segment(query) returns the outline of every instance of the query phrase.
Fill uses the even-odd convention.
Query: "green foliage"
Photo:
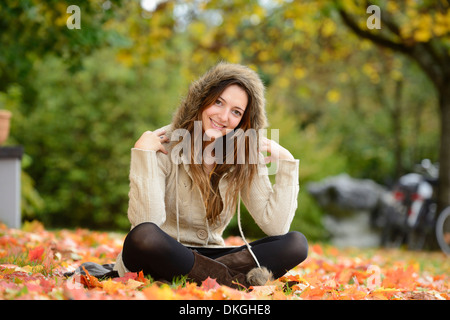
[[[1,16],[0,23],[0,41],[2,45],[2,50],[0,56],[0,90],[5,90],[8,84],[16,82],[22,84],[33,80],[28,77],[35,61],[40,59],[49,53],[61,56],[67,64],[74,68],[79,67],[85,56],[93,52],[93,50],[105,44],[111,44],[114,32],[109,31],[103,27],[104,23],[114,17],[114,10],[103,10],[101,1],[78,1],[52,0],[47,1],[33,0],[6,0],[1,2],[0,7]],[[82,23],[80,32],[75,32],[67,28],[66,23],[69,16],[66,9],[73,4],[80,6]],[[118,7],[120,2],[115,2],[114,9]]]
[[[41,89],[36,103],[38,107],[16,128],[15,135],[26,146],[27,152],[33,157],[33,166],[27,169],[36,180],[36,185],[44,200],[46,206],[36,215],[40,220],[51,225],[66,226],[79,226],[84,225],[99,228],[126,228],[128,224],[126,214],[130,149],[141,133],[146,130],[151,130],[170,122],[171,114],[178,101],[178,95],[167,95],[166,92],[177,92],[181,82],[172,81],[177,70],[175,66],[166,66],[163,61],[155,61],[147,69],[130,69],[116,62],[114,52],[106,50],[98,52],[85,60],[83,69],[71,76],[64,63],[59,58],[48,58],[37,65],[35,71],[39,78]]]
[[[111,8],[105,9],[102,1],[82,2],[82,30],[69,30],[65,26],[69,1],[9,0],[0,5],[1,50],[0,55],[0,107],[13,111],[10,143],[25,145],[23,180],[23,214],[26,219],[36,218],[51,226],[79,226],[95,228],[127,230],[128,179],[130,150],[142,132],[166,125],[191,81],[220,60],[246,64],[260,73],[267,87],[267,111],[271,129],[279,129],[280,142],[300,160],[300,193],[297,212],[292,227],[314,240],[326,237],[321,222],[322,212],[307,192],[307,183],[344,172],[358,178],[371,178],[380,183],[391,181],[425,157],[436,162],[438,156],[439,118],[433,86],[416,65],[392,51],[380,49],[350,33],[339,17],[336,4],[330,1],[290,1],[269,3],[260,1],[166,1],[151,12],[143,11],[138,2],[112,2]],[[426,14],[409,7],[402,16],[400,6],[390,3],[383,10],[401,15],[401,32],[417,42],[431,36],[424,26],[428,22]],[[261,233],[242,206],[244,228],[248,237],[259,237]],[[437,14],[433,30],[443,38],[442,28],[447,27],[448,11]],[[340,1],[365,23],[365,7],[351,5],[354,1]],[[237,234],[237,225],[234,219],[227,233]],[[418,18],[408,22],[407,16]]]
[[[21,205],[22,217],[26,219],[32,219],[35,215],[37,210],[41,209],[45,206],[43,200],[35,187],[35,183],[33,179],[25,170],[32,165],[32,158],[25,152],[22,158],[21,187]],[[14,132],[17,125],[23,122],[25,118],[23,116],[20,110],[20,106],[22,101],[22,89],[17,85],[13,85],[8,88],[7,92],[0,92],[0,109],[5,109],[11,111],[14,115],[11,120],[10,131]],[[16,145],[17,143],[13,136],[5,142],[10,145]]]

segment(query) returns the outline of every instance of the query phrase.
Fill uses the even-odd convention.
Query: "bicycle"
[[[436,222],[436,227],[435,231],[438,244],[443,252],[447,254],[448,255],[450,255],[450,206],[447,206],[439,215]]]
[[[410,173],[400,178],[390,195],[391,200],[389,205],[384,212],[384,226],[381,238],[381,245],[387,247],[399,247],[403,245],[412,250],[422,250],[428,247],[432,248],[436,241],[443,252],[450,255],[450,207],[445,208],[441,214],[437,214],[437,205],[435,197],[435,189],[438,184],[437,176],[439,168],[428,160],[424,160],[416,170],[421,173]]]

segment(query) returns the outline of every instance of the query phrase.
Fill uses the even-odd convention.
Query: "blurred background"
[[[291,229],[303,232],[310,241],[330,241],[343,236],[361,234],[352,240],[359,245],[363,236],[369,236],[367,245],[377,245],[386,223],[384,205],[395,198],[394,189],[402,175],[417,171],[417,164],[440,167],[440,190],[434,193],[439,209],[450,204],[450,89],[449,85],[450,65],[450,14],[448,1],[371,1],[379,7],[381,15],[369,10],[367,1],[199,0],[134,0],[123,1],[3,0],[0,5],[0,108],[12,112],[10,134],[3,146],[23,145],[21,220],[40,220],[47,228],[80,227],[102,230],[128,231],[129,227],[127,216],[130,150],[143,131],[156,129],[169,123],[190,83],[219,61],[246,64],[260,74],[267,88],[267,110],[271,128],[279,129],[279,140],[300,162],[300,192],[298,209]],[[244,228],[248,237],[260,237],[261,232],[244,213]],[[66,9],[71,5],[79,6],[79,29],[69,27],[76,17]],[[237,226],[234,220],[226,235],[237,234]],[[352,198],[369,200],[354,205]]]

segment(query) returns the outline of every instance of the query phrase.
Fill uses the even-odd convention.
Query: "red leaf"
[[[129,279],[136,280],[137,276],[137,273],[133,272],[126,272],[123,277],[119,277],[114,279],[114,281],[124,283],[122,284],[126,284],[127,283]]]
[[[206,291],[213,289],[217,289],[221,287],[220,286],[217,282],[216,279],[213,279],[209,277],[201,283],[201,288]]]

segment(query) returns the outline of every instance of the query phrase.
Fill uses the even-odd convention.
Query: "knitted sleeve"
[[[255,176],[250,186],[243,189],[241,193],[242,201],[255,221],[265,234],[271,236],[284,234],[288,232],[297,208],[297,199],[299,191],[299,160],[279,160],[277,172],[275,176],[275,183],[272,187],[268,174],[268,171],[265,165],[261,165],[259,174]]]
[[[160,152],[139,149],[133,148],[131,152],[130,177],[129,203],[128,206],[128,217],[132,228],[143,222],[152,222],[159,226],[163,224],[166,218],[165,205],[165,179],[167,174],[167,170],[164,159],[165,155]]]

